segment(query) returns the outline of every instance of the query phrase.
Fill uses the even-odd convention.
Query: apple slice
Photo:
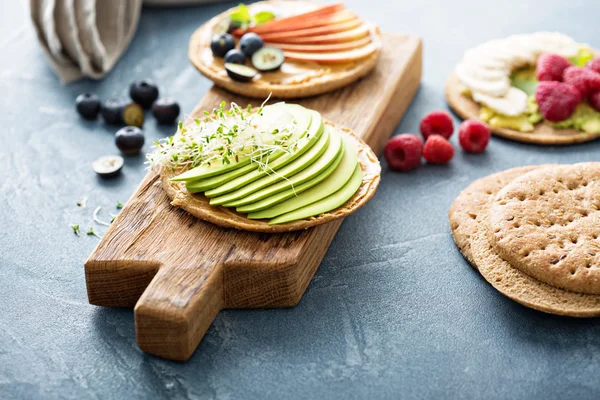
[[[367,24],[363,24],[358,27],[351,30],[337,33],[324,35],[303,37],[282,38],[277,42],[291,44],[326,44],[348,42],[366,37],[370,35],[371,26]]]
[[[317,36],[336,33],[347,31],[359,27],[363,22],[357,18],[356,19],[341,23],[332,24],[324,26],[316,27],[307,29],[295,30],[287,32],[280,32],[267,34],[263,34],[262,37],[264,41],[281,41],[282,39],[306,37],[313,36]]]
[[[346,51],[326,53],[320,53],[296,52],[286,51],[284,52],[286,59],[296,61],[313,62],[329,64],[334,63],[343,63],[358,60],[369,56],[376,52],[379,47],[372,43],[359,48]]]
[[[310,11],[299,14],[295,14],[288,17],[279,18],[275,18],[268,22],[257,26],[247,28],[246,30],[238,29],[234,31],[234,35],[242,35],[247,32],[254,32],[260,34],[270,32],[274,32],[282,29],[287,30],[300,22],[304,24],[302,27],[306,27],[306,22],[317,17],[329,15],[344,9],[344,4],[340,3],[335,3],[337,4],[326,5]]]
[[[270,46],[279,48],[284,51],[297,52],[310,52],[314,53],[333,52],[349,50],[365,46],[371,42],[371,37],[365,37],[357,40],[347,42],[327,44],[318,44],[314,45],[308,44],[294,44],[270,42],[265,42],[265,46]]]
[[[261,33],[261,34],[267,34],[285,32],[289,32],[304,29],[326,26],[358,19],[358,16],[348,9],[312,18],[300,20],[296,22],[279,27],[280,28],[275,27],[267,32]],[[247,31],[234,30],[234,35],[241,35]]]

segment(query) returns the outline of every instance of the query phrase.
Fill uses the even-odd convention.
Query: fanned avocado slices
[[[324,130],[324,126],[321,115],[315,111],[310,111],[313,115],[314,122],[319,124],[314,127],[311,121],[311,127],[298,145],[290,152],[278,158],[274,161],[269,161],[267,170],[260,168],[238,177],[214,189],[205,192],[205,195],[210,198],[220,196],[233,191],[279,169],[298,158],[312,147],[320,138]]]
[[[324,132],[318,142],[308,151],[300,157],[295,160],[284,167],[247,185],[225,195],[211,199],[210,204],[219,204],[228,207],[234,207],[240,202],[246,204],[252,202],[251,198],[261,199],[280,190],[292,187],[296,183],[301,183],[310,179],[322,172],[335,159],[341,148],[341,139],[338,133],[332,127],[326,127]],[[284,186],[276,186],[277,182]]]
[[[349,181],[338,191],[313,203],[304,206],[288,213],[279,216],[269,221],[268,225],[279,224],[303,219],[333,210],[341,206],[353,196],[359,188],[362,183],[363,177],[363,173],[360,165],[356,165],[354,172]]]
[[[312,119],[315,115],[319,115],[317,129],[322,122],[319,114],[313,111],[298,105],[282,103],[278,103],[273,105],[264,107],[262,115],[256,119],[255,124],[259,126],[264,126],[266,130],[270,130],[270,127],[280,127],[285,125],[293,120],[296,122],[296,128],[290,139],[290,143],[298,140],[306,134],[312,124]],[[204,179],[228,172],[248,165],[251,161],[251,157],[239,157],[238,160],[231,160],[229,164],[216,162],[209,164],[205,164],[192,169],[171,179],[173,181],[188,181]],[[270,161],[278,158],[287,153],[283,151],[276,152],[270,155]]]
[[[276,204],[293,197],[307,190],[321,182],[331,175],[339,166],[344,156],[345,152],[344,146],[342,145],[341,150],[334,161],[322,172],[311,180],[279,192],[256,202],[240,206],[238,206],[236,210],[241,213],[248,213],[260,211],[268,208]],[[286,183],[281,181],[278,185]]]
[[[332,174],[320,183],[301,193],[284,201],[278,203],[266,209],[248,214],[248,218],[253,219],[264,219],[273,218],[283,214],[288,213],[306,205],[313,203],[331,195],[341,189],[351,178],[358,164],[358,158],[355,147],[347,140],[343,138],[344,148],[344,156],[340,164]]]

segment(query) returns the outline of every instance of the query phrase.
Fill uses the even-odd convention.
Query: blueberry
[[[95,160],[92,164],[92,168],[100,177],[105,178],[112,178],[118,176],[122,168],[124,163],[124,159],[120,156],[105,156]]]
[[[173,124],[179,115],[180,111],[180,106],[174,99],[169,97],[170,98],[162,98],[158,100],[153,104],[152,109],[152,113],[158,122],[158,123],[168,125]]]
[[[240,50],[236,49],[231,49],[233,50],[228,51],[226,55],[225,54],[224,62],[226,63],[245,64],[246,59],[245,56]]]
[[[251,32],[243,35],[241,38],[239,43],[241,51],[245,54],[245,56],[249,58],[258,50],[262,47],[264,43],[262,38],[255,33]]]
[[[144,144],[145,140],[144,133],[140,128],[133,126],[129,126],[122,128],[116,133],[115,138],[115,144],[123,154],[128,155],[135,155],[139,153]]]
[[[122,109],[122,119],[125,125],[131,126],[142,127],[144,120],[144,111],[140,105],[136,103],[130,103]]]
[[[225,33],[226,34],[216,35],[212,37],[211,44],[211,49],[214,56],[220,58],[224,57],[227,52],[235,47],[235,42],[231,34]]]
[[[101,110],[101,114],[106,123],[114,125],[122,124],[123,122],[122,112],[124,108],[128,103],[127,101],[118,99],[109,99],[104,102]]]
[[[75,101],[76,109],[79,114],[84,118],[90,120],[96,119],[100,110],[101,106],[99,97],[93,93],[84,93],[77,96]]]
[[[159,95],[159,91],[157,86],[150,80],[143,80],[134,82],[130,86],[130,96],[132,100],[140,105],[145,109],[149,109],[152,105]]]

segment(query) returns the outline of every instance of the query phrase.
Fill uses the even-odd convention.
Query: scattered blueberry
[[[178,103],[172,98],[168,97],[169,98],[162,98],[158,100],[153,104],[152,109],[152,113],[156,120],[161,124],[169,125],[174,123],[179,115],[180,111],[180,107]]]
[[[135,126],[129,126],[122,128],[116,133],[115,138],[115,144],[123,154],[128,155],[134,155],[138,154],[144,145],[145,139],[143,131],[139,128]]]
[[[212,37],[211,44],[211,48],[212,52],[215,57],[223,58],[227,52],[235,47],[235,42],[231,34],[225,33],[226,34],[216,35]]]
[[[246,59],[245,55],[239,50],[237,49],[233,49],[229,51],[228,51],[224,58],[224,62],[227,63],[241,64],[245,64]]]
[[[101,114],[106,123],[114,125],[123,124],[122,112],[124,108],[129,102],[123,100],[117,99],[107,99],[101,109]]]
[[[105,178],[112,178],[118,176],[123,166],[124,162],[123,157],[119,156],[105,156],[95,160],[92,164],[92,168],[100,177]]]
[[[99,97],[93,93],[84,93],[77,96],[75,101],[76,109],[79,114],[84,118],[90,120],[96,119],[100,111],[101,105]]]
[[[130,87],[130,96],[132,100],[140,105],[145,109],[149,109],[152,105],[159,95],[159,91],[157,86],[150,80],[140,80],[132,83]]]
[[[122,118],[125,125],[131,126],[135,126],[141,128],[144,122],[144,111],[140,105],[136,103],[131,103],[127,105],[122,109]]]
[[[251,32],[243,35],[241,38],[239,43],[241,51],[245,54],[246,57],[250,58],[257,51],[262,48],[264,43],[262,38],[256,33]]]

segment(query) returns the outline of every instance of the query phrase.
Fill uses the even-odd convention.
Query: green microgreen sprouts
[[[80,226],[78,224],[74,224],[72,225],[71,226],[71,227],[75,235],[80,236]]]
[[[278,151],[290,153],[297,149],[301,141],[308,139],[293,135],[298,126],[295,119],[283,110],[280,115],[262,118],[266,99],[259,108],[253,110],[251,106],[243,108],[232,102],[227,109],[225,101],[211,112],[205,111],[202,118],[195,118],[192,123],[185,125],[180,121],[175,135],[155,142],[153,152],[147,155],[147,162],[151,168],[159,169],[164,168],[192,168],[200,166],[210,166],[216,163],[223,165],[249,158],[251,163],[255,163],[264,170],[269,170],[269,157]]]

